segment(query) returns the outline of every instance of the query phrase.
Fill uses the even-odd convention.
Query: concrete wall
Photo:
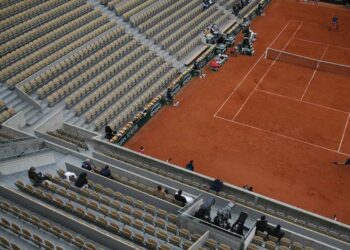
[[[61,110],[58,111],[52,114],[39,125],[36,129],[36,131],[44,133],[51,131],[58,130],[56,129],[62,128],[63,124],[63,111]]]
[[[11,141],[11,143],[0,144],[0,160],[6,158],[12,157],[15,156],[19,156],[23,154],[34,152],[39,150],[45,148],[45,146],[42,140],[38,139],[31,138],[28,138],[24,139],[15,139]]]
[[[24,127],[25,127],[26,123],[26,118],[25,120],[24,113],[21,111],[20,111],[17,113],[2,124],[2,126],[12,127],[13,128],[19,130]]]
[[[23,171],[27,170],[32,166],[39,167],[48,165],[56,163],[56,161],[54,153],[50,151],[51,152],[46,152],[40,153],[30,156],[16,159],[11,161],[3,162],[0,165],[0,174],[4,175],[8,175],[14,173]]]

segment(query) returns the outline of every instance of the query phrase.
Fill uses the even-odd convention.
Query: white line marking
[[[234,116],[231,120],[235,120],[235,119],[239,114],[244,107],[248,101],[260,84],[264,79],[273,66],[277,61],[280,58],[278,57],[282,54],[279,54],[277,57],[265,72],[264,74],[255,87],[250,93],[247,98],[241,106]],[[288,41],[282,49],[281,51],[284,51],[292,40],[293,38],[302,26],[303,24],[303,22],[301,22],[301,23],[292,35]]]
[[[329,107],[306,101],[300,101],[300,99],[295,98],[287,96],[286,96],[272,92],[266,91],[261,89],[257,89],[256,91],[265,93],[267,94],[276,96],[289,99],[295,101],[301,102],[304,103],[318,107],[326,109],[333,111],[338,112],[345,114],[349,114],[349,112],[344,111]]]
[[[215,113],[214,116],[216,116],[224,106],[231,97],[242,84],[244,81],[256,66],[260,61],[260,60],[264,58],[265,52],[264,52],[251,68],[243,78],[232,91],[229,96],[228,96],[224,102]],[[299,21],[293,20],[291,19],[284,27],[271,43],[267,46],[270,47],[271,47],[274,42],[278,39],[283,32],[292,21],[297,22],[301,22]]]
[[[304,91],[300,100],[301,101],[303,100],[306,93],[309,88],[309,86],[310,86],[313,79],[314,79],[314,75],[315,76],[320,64],[320,61],[322,61],[329,47],[330,46],[327,46],[321,57],[319,62],[318,62],[316,67],[312,75],[310,80],[307,85]]]
[[[293,38],[294,40],[298,40],[311,43],[325,45],[331,47],[339,48],[343,49],[350,50],[350,48],[339,46],[334,45],[326,43],[313,41],[311,40],[304,39],[296,37]]]
[[[226,121],[244,126],[250,128],[263,132],[277,136],[294,141],[302,143],[307,145],[312,146],[328,151],[341,154],[345,156],[350,156],[350,155],[336,150],[331,149],[315,144],[304,141],[299,139],[281,134],[267,130],[259,128],[254,126],[239,122],[224,118],[222,117],[216,116],[213,118],[221,119]]]
[[[349,121],[350,117],[350,113],[349,113],[345,126],[341,139],[338,149],[338,151],[339,153],[343,142],[343,138],[344,139],[347,128]]]

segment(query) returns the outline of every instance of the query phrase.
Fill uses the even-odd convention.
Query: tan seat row
[[[6,58],[9,59],[11,65],[7,65],[7,67],[0,72],[4,72],[3,78],[7,79],[18,72],[29,66],[34,62],[39,59],[40,59],[43,54],[47,53],[52,50],[59,46],[58,41],[62,40],[62,38],[66,36],[70,33],[75,31],[80,30],[85,26],[92,24],[100,19],[101,21],[103,17],[99,17],[100,13],[96,11],[93,11],[89,13],[80,17],[75,20],[68,20],[72,22],[70,22],[53,31],[50,32],[29,44],[22,49],[16,50],[9,54]],[[23,53],[23,56],[17,55],[20,53]],[[17,56],[21,59],[19,60],[15,58]]]
[[[11,16],[7,18],[4,20],[0,21],[0,25],[1,29],[0,30],[5,30],[22,22],[29,19],[46,12],[53,8],[62,4],[63,4],[69,0],[61,0],[63,1],[57,0],[51,0],[38,5],[31,8],[22,12],[17,15]]]
[[[15,57],[14,54],[5,58],[12,63],[16,56],[22,57],[27,54],[23,52],[27,52],[29,44],[26,48],[19,48],[20,47],[27,44],[27,43],[36,42],[36,47],[42,44],[46,44],[47,39],[51,38],[51,36],[55,34],[59,34],[63,32],[61,26],[66,24],[78,18],[83,14],[88,12],[92,10],[92,5],[83,5],[74,10],[67,13],[54,20],[52,20],[23,34],[18,36],[4,44],[0,45],[1,51],[0,50],[1,55],[7,54],[15,51],[16,50],[21,49]],[[70,26],[65,26],[66,29]],[[55,29],[61,29],[58,31]],[[22,55],[20,53],[24,54]]]
[[[108,122],[110,120],[115,116],[132,101],[134,100],[137,95],[133,90],[132,90],[127,93],[127,94],[120,98],[118,98],[118,101],[113,103],[113,106],[109,107],[106,111],[105,110],[95,123],[100,124],[100,121]],[[154,82],[170,68],[170,64],[166,63],[154,71],[142,81],[142,84],[149,85],[153,84]],[[123,112],[129,116],[140,107],[129,107],[126,111]],[[126,82],[131,85],[129,86],[134,86],[136,82],[136,79],[131,78]],[[123,116],[123,121],[125,118],[125,116]],[[117,92],[116,95],[120,95]]]
[[[135,7],[143,3],[145,1],[143,0],[127,0],[129,1],[124,1],[119,3],[114,6],[114,8],[116,15],[121,15]]]
[[[78,6],[76,2],[72,1],[47,11],[47,12],[41,15],[39,15],[23,22],[15,26],[0,33],[0,40],[4,43],[12,39],[17,36],[48,22],[53,19],[57,18],[66,13],[74,9]]]
[[[0,10],[0,20],[2,20],[6,18],[16,14],[20,12],[30,8],[43,2],[42,0],[28,0],[24,1],[21,1],[12,5]]]
[[[29,76],[40,70],[59,58],[70,52],[78,47],[92,39],[116,25],[114,22],[108,22],[108,18],[100,17],[92,22],[78,29],[63,37],[56,42],[60,44],[61,48],[50,55],[46,55],[45,59],[42,60],[32,65],[28,68],[21,72],[17,75],[6,81],[6,84],[11,88]],[[45,53],[45,50],[42,52]]]
[[[202,6],[198,6],[192,10],[185,15],[180,18],[160,32],[156,34],[153,38],[155,43],[158,43],[171,35],[175,33],[173,32],[181,28],[192,20],[196,18],[199,14],[203,12],[203,8]]]
[[[39,219],[38,217],[23,210],[21,210],[17,207],[9,203],[2,201],[0,203],[0,207],[2,211],[13,214],[20,219],[30,223],[30,224],[43,230],[43,232],[51,234],[63,240],[68,243],[72,243],[77,246],[81,246],[80,242],[87,242],[83,244],[88,250],[97,250],[96,246],[92,243],[82,239],[79,237],[74,237],[70,232],[62,230],[59,226],[55,225],[50,221],[44,220]],[[21,235],[24,239],[32,241],[39,246],[41,246],[45,249],[64,249],[59,247],[55,247],[53,243],[48,240],[44,239],[37,235],[33,234],[23,227],[21,230],[20,225],[16,227],[14,223],[9,223],[5,218],[1,218],[1,222],[6,228],[10,229],[14,232]]]
[[[128,11],[126,12],[122,15],[124,19],[124,20],[128,21],[130,18],[132,16],[139,12],[140,12],[150,6],[158,1],[159,0],[148,0],[150,1],[146,1],[138,5],[137,5]]]
[[[105,58],[92,67],[81,74],[79,74],[79,77],[75,78],[67,83],[62,87],[57,90],[48,96],[47,99],[49,106],[51,106],[61,99],[66,96],[79,87],[86,83],[99,74],[104,70],[109,70],[108,68],[114,65],[121,58],[128,52],[128,48],[124,48],[129,45],[125,45],[122,49],[111,55]],[[125,57],[128,60],[132,60],[139,56],[145,52],[145,46],[140,46],[139,48]],[[64,84],[65,82],[64,77],[58,81],[62,80]],[[123,65],[119,66],[122,68]],[[118,65],[120,65],[120,60]]]
[[[111,0],[113,1],[108,0],[108,4],[106,5],[108,5],[108,9],[111,10],[113,10],[115,5],[122,2],[123,1],[125,0]]]
[[[5,110],[0,113],[0,124],[1,124],[10,118],[17,113],[16,112],[14,109],[10,108],[6,110]]]
[[[134,15],[129,18],[129,20],[132,26],[137,26],[146,20],[159,13],[171,5],[174,2],[171,0],[162,0],[158,1],[152,6],[146,9],[141,12],[135,12]]]
[[[196,0],[195,2],[191,2],[185,5],[179,5],[182,7],[179,9],[174,9],[174,13],[161,20],[155,25],[155,24],[149,29],[145,32],[146,38],[150,38],[157,34],[170,25],[174,22],[179,21],[181,20],[183,16],[195,9],[199,6]],[[174,7],[176,6],[172,6],[170,7]]]
[[[145,105],[147,101],[151,100],[156,94],[160,92],[160,90],[164,89],[169,82],[174,79],[177,73],[177,69],[170,69],[164,76],[157,80],[157,82],[149,87],[146,91],[136,98],[134,100],[129,106],[127,109],[126,109],[109,123],[112,125],[110,126],[116,128],[120,127],[126,123],[127,123],[127,121],[131,119],[132,115],[138,110],[139,110]],[[95,126],[99,129],[102,125],[106,124],[104,120],[100,120],[96,122],[100,122]],[[101,126],[99,128],[97,125],[98,125]]]
[[[154,69],[162,63],[160,58],[150,61],[154,55],[152,52],[148,52],[119,72],[109,80],[95,90],[93,94],[83,99],[74,109],[76,114],[79,115],[83,112],[88,109],[92,106],[96,106],[93,111],[86,114],[86,120],[89,122],[100,112],[105,108],[99,108],[100,106],[107,107],[112,103],[128,89],[130,88],[126,80],[144,65],[147,64],[147,65],[144,69],[143,67],[141,73],[146,74],[150,72],[149,68],[150,69]],[[93,90],[93,88],[101,84],[97,81],[104,80],[99,78],[104,78],[103,75],[94,79],[82,88],[77,91],[78,92],[72,94],[69,98],[81,98]],[[99,103],[98,101],[103,98]]]
[[[54,90],[64,85],[69,84],[70,80],[84,72],[92,66],[96,65],[89,70],[96,70],[105,68],[112,64],[117,60],[118,60],[123,56],[125,52],[118,48],[128,40],[121,38],[123,39],[118,39],[114,41],[108,45],[97,51],[93,54],[82,60],[69,69],[65,71],[57,77],[47,83],[37,90],[39,98],[42,98],[49,94]]]
[[[112,201],[110,209],[105,206],[93,201],[89,198],[85,198],[81,195],[73,191],[68,192],[64,189],[60,189],[52,184],[47,187],[52,193],[27,185],[25,185],[19,181],[17,181],[15,186],[28,193],[53,204],[57,207],[73,213],[83,219],[106,229],[122,235],[122,236],[132,240],[133,238],[125,234],[125,230],[126,228],[129,235],[134,233],[128,228],[132,227],[139,232],[146,233],[154,237],[163,237],[159,239],[165,240],[169,238],[175,237],[179,240],[179,244],[185,241],[190,241],[175,235],[170,231],[171,229],[166,225],[174,225],[170,228],[176,227],[173,223],[167,224],[165,220],[159,219],[149,213],[143,213],[140,209],[134,208],[129,205],[122,205],[117,201]],[[190,232],[182,230],[184,231],[190,240],[198,239],[198,235],[191,235]],[[63,197],[69,201],[65,202],[59,197]],[[118,224],[114,222],[110,222],[108,221],[115,220],[119,222]],[[85,209],[80,208],[82,205]],[[140,214],[140,218],[136,217]],[[191,241],[189,245],[193,245]],[[191,236],[195,237],[192,239]]]
[[[215,8],[209,8],[206,12],[202,12],[185,25],[179,29],[174,32],[174,33],[170,35],[160,42],[160,46],[161,45],[163,49],[167,48],[179,39],[189,32],[194,32],[194,30],[202,30],[206,25],[203,23],[212,23],[213,19],[215,20],[213,15],[216,10]]]
[[[98,40],[92,43],[78,51],[69,57],[60,62],[41,74],[30,81],[23,84],[20,88],[26,93],[31,93],[35,90],[43,85],[55,77],[59,76],[63,72],[67,69],[79,62],[83,60],[90,55],[111,43],[117,39],[119,39],[120,35],[124,34],[124,29],[120,27],[117,27],[110,32],[106,34]]]
[[[185,5],[189,3],[188,1],[184,0],[179,0],[171,5],[163,10],[164,11],[159,12],[155,10],[155,13],[152,14],[155,15],[149,18],[150,19],[143,20],[140,22],[139,27],[140,32],[144,32],[149,29],[157,25],[162,21],[167,18]],[[195,0],[198,1],[200,0]]]
[[[201,44],[201,38],[197,36],[189,42],[178,51],[176,52],[176,56],[178,60],[180,60],[184,58],[186,56],[196,47]]]

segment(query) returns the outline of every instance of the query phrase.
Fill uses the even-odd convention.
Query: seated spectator
[[[249,191],[253,191],[253,187],[248,185],[249,184],[247,184],[243,186],[243,188]]]
[[[182,195],[182,190],[178,190],[177,194],[176,192],[174,196],[175,200],[179,201],[183,203],[185,205],[187,202],[186,198],[183,196]]]
[[[79,174],[79,176],[75,182],[75,184],[74,185],[79,188],[83,189],[84,188],[88,188],[87,172],[83,172]]]
[[[144,154],[144,147],[142,146],[141,145],[138,152],[142,154]]]
[[[82,168],[87,170],[89,171],[93,171],[94,169],[93,165],[91,163],[90,159],[85,159],[87,160],[83,161],[82,166]]]
[[[275,237],[279,239],[280,240],[283,236],[284,238],[285,233],[281,230],[281,226],[279,225],[278,225],[274,228],[273,228],[269,234],[270,235]]]
[[[265,216],[263,214],[260,219],[261,220],[257,220],[256,225],[256,231],[260,231],[263,232],[267,230],[268,223]]]
[[[49,180],[49,177],[47,176],[43,176],[41,172],[37,173],[36,174],[35,167],[30,167],[29,171],[28,172],[28,176],[33,185],[35,186],[42,185],[40,184],[44,183]]]
[[[65,175],[65,179],[72,182],[75,182],[77,178],[76,174],[72,172],[67,171],[63,174]]]
[[[163,198],[167,193],[168,195],[168,193],[167,189],[162,188],[161,184],[160,186],[159,184],[157,187],[156,193],[155,195],[160,198]]]
[[[109,140],[113,138],[112,137],[117,133],[113,130],[112,129],[108,124],[107,124],[105,128],[105,138]]]
[[[194,163],[193,165],[194,161],[193,160],[189,160],[191,161],[186,165],[186,169],[192,171],[194,171]]]
[[[111,178],[112,175],[108,165],[105,166],[105,167],[101,169],[100,174],[101,175],[107,177],[107,178]]]
[[[223,184],[223,182],[219,179],[215,179],[211,185],[210,189],[215,191],[216,192],[220,192],[222,188]]]

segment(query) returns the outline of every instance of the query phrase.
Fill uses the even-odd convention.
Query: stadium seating
[[[71,133],[69,133],[61,129],[57,129],[56,131],[51,131],[47,132],[47,134],[58,138],[68,142],[71,143],[72,143],[83,149],[88,150],[88,147],[84,139],[84,138],[78,136]]]

